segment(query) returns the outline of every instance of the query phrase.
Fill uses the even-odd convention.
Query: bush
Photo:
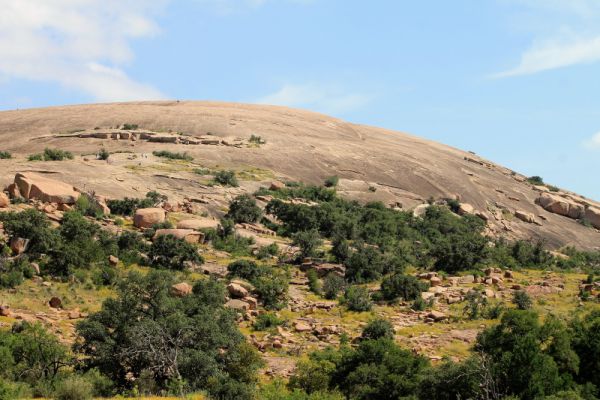
[[[93,386],[89,381],[79,376],[73,375],[59,382],[55,391],[55,398],[58,400],[88,400],[93,398]]]
[[[406,301],[412,301],[421,297],[421,292],[426,291],[428,287],[428,284],[422,282],[417,278],[413,276],[398,274],[394,274],[384,278],[381,284],[381,291],[382,295],[385,300],[393,300],[400,298]]]
[[[330,188],[335,187],[338,185],[339,181],[339,177],[337,176],[331,176],[326,179],[324,183],[324,186]]]
[[[322,285],[317,273],[315,270],[312,269],[308,271],[306,275],[308,279],[308,284],[310,291],[318,295],[322,293]]]
[[[101,148],[97,156],[99,160],[108,160],[110,156],[110,153],[105,148]]]
[[[521,290],[519,290],[514,293],[512,301],[514,305],[515,304],[519,310],[527,310],[532,308],[533,304],[531,297],[525,291]]]
[[[225,186],[238,187],[239,185],[234,171],[230,170],[221,170],[223,171],[219,171],[214,174],[214,181],[219,184]]]
[[[544,182],[542,177],[538,176],[532,176],[528,178],[527,179],[527,180],[530,184],[539,186],[544,185]]]
[[[322,245],[322,240],[317,230],[311,230],[307,231],[299,232],[293,235],[293,240],[292,244],[299,247],[300,251],[299,255],[300,259],[316,256],[318,247]]]
[[[150,248],[148,255],[151,267],[179,270],[181,271],[186,269],[186,263],[192,263],[201,264],[205,261],[198,253],[196,247],[185,241],[177,238],[171,235],[162,235],[155,239]]]
[[[10,159],[12,158],[12,154],[10,152],[6,151],[0,151],[0,159]]]
[[[74,158],[73,154],[71,152],[58,149],[55,149],[47,148],[44,150],[43,157],[44,161],[62,161],[67,159],[70,160]]]
[[[35,153],[28,156],[28,161],[42,161],[43,159],[43,154],[39,153]]]
[[[228,212],[225,217],[230,219],[237,223],[253,223],[259,220],[262,214],[261,209],[257,205],[255,199],[246,194],[235,197],[230,203]]]
[[[137,125],[139,124],[134,124],[124,123],[122,127],[123,130],[137,130],[139,126]]]
[[[253,134],[250,137],[249,142],[255,144],[259,145],[267,143],[266,142],[266,140],[262,139],[261,136],[257,136]]]
[[[258,251],[256,255],[256,258],[260,260],[268,259],[268,258],[276,256],[279,254],[279,248],[276,243],[272,243],[272,244],[265,246],[261,246]]]
[[[258,331],[262,331],[266,330],[270,328],[274,328],[284,323],[284,321],[276,316],[274,313],[260,313],[253,324],[253,328]]]
[[[381,319],[375,319],[371,321],[364,327],[361,335],[361,339],[366,340],[375,340],[383,338],[388,339],[393,339],[395,331],[392,324],[388,320],[379,318]]]
[[[324,278],[323,287],[323,293],[325,298],[331,300],[337,299],[338,295],[345,287],[345,281],[342,277],[335,273],[330,273]]]
[[[358,312],[369,311],[371,310],[373,304],[370,298],[368,289],[364,287],[360,286],[351,286],[346,289],[344,296],[344,303],[348,308],[349,310]]]
[[[176,160],[178,160],[193,161],[193,157],[187,153],[183,153],[173,152],[165,150],[160,150],[162,151],[153,151],[153,155],[157,157],[166,158]]]
[[[111,209],[111,214],[115,215],[130,216],[134,215],[135,211],[140,208],[146,208],[157,207],[163,202],[167,200],[167,197],[155,191],[151,191],[146,194],[146,197],[142,199],[130,198],[126,197],[120,200],[107,200],[107,206]]]

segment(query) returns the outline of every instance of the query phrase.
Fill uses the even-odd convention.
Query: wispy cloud
[[[7,79],[22,79],[58,82],[66,87],[85,92],[98,101],[108,101],[164,98],[159,90],[150,85],[135,81],[124,72],[123,67],[134,59],[130,44],[133,39],[156,35],[160,31],[153,18],[156,12],[166,4],[166,0],[151,1],[137,0],[124,1],[114,0],[0,0],[0,75]]]
[[[354,110],[365,105],[370,101],[371,97],[367,95],[355,93],[349,93],[334,85],[327,85],[312,83],[305,84],[285,84],[277,91],[271,94],[256,100],[255,103],[304,108],[325,113],[334,114],[340,114]]]
[[[504,0],[503,2],[525,9],[526,15],[522,20],[537,30],[533,32],[534,38],[533,43],[521,55],[519,63],[514,67],[492,75],[493,78],[502,78],[530,74],[587,63],[592,63],[600,60],[600,2],[593,0]]]
[[[600,132],[598,132],[589,139],[585,141],[584,141],[583,145],[587,148],[593,150],[600,150]]]

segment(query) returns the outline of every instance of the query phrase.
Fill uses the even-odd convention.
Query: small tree
[[[386,319],[379,318],[371,321],[365,326],[362,332],[361,339],[366,340],[375,340],[383,338],[393,339],[395,331],[392,324]]]
[[[316,256],[318,247],[322,245],[323,242],[317,230],[313,229],[313,230],[299,232],[293,235],[293,245],[298,246],[300,250],[300,257],[303,258],[312,257]]]
[[[324,183],[324,186],[329,187],[335,187],[338,185],[339,181],[339,177],[337,176],[331,176],[327,178]]]
[[[98,159],[101,160],[108,160],[110,156],[110,154],[106,148],[102,147],[99,152],[98,155]]]
[[[421,292],[427,290],[427,284],[423,283],[413,276],[398,274],[394,274],[384,278],[381,284],[381,292],[385,300],[393,300],[400,298],[406,301],[411,301],[416,299],[421,296]]]
[[[257,205],[255,200],[247,194],[238,196],[232,200],[229,206],[229,210],[226,217],[231,219],[238,223],[253,223],[259,220],[262,214],[262,210]]]
[[[324,298],[328,299],[333,300],[337,298],[339,293],[344,289],[345,285],[345,281],[342,277],[335,273],[330,273],[324,278],[323,289]]]
[[[153,243],[148,254],[151,266],[159,268],[164,268],[178,270],[185,270],[187,262],[198,263],[204,263],[203,258],[198,254],[197,250],[193,245],[171,235],[161,235]]]
[[[367,311],[371,310],[373,304],[370,298],[370,296],[367,288],[360,286],[351,286],[346,289],[344,296],[344,302],[349,310],[354,311],[360,312]]]
[[[514,292],[512,303],[516,305],[519,310],[528,310],[532,308],[533,304],[531,297],[525,291],[521,290]]]
[[[215,182],[224,186],[230,186],[235,187],[239,186],[239,184],[236,177],[235,172],[231,170],[222,170],[224,171],[219,171],[214,174],[214,180]]]

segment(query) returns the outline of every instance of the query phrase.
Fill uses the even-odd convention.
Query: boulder
[[[535,221],[535,217],[533,213],[526,212],[521,210],[517,210],[514,214],[516,218],[517,218],[522,221],[528,223],[534,223]]]
[[[433,287],[440,286],[442,283],[442,279],[438,277],[431,277],[429,281],[431,286]]]
[[[36,174],[27,172],[28,173],[18,173],[15,175],[14,182],[18,189],[21,196],[27,199],[36,199],[46,203],[69,204],[74,204],[81,194],[75,190],[72,185]]]
[[[459,206],[458,210],[458,214],[461,215],[474,214],[475,210],[473,206],[467,203],[460,203]]]
[[[595,228],[600,229],[600,208],[590,207],[585,210],[585,219],[591,223]]]
[[[246,311],[250,309],[250,307],[248,303],[242,300],[236,299],[232,299],[225,303],[225,307],[228,308],[240,311]]]
[[[11,314],[10,310],[8,306],[0,306],[0,316],[5,317],[9,317]]]
[[[62,307],[62,302],[60,298],[56,297],[52,297],[49,301],[49,306],[53,308],[57,309]]]
[[[208,228],[217,228],[219,224],[219,221],[208,218],[204,218],[200,219],[191,219],[179,221],[177,224],[177,229],[187,229],[198,230]]]
[[[204,240],[204,233],[188,229],[157,229],[154,236],[154,240],[160,236],[171,235],[177,238],[193,244],[196,243],[202,243]]]
[[[175,296],[179,297],[183,297],[188,295],[192,293],[192,286],[189,284],[184,282],[180,282],[182,283],[175,284],[171,286],[171,291]]]
[[[15,183],[11,183],[11,184],[7,186],[6,191],[7,189],[8,195],[12,198],[18,198],[22,197],[18,187]]]
[[[270,190],[275,191],[281,190],[285,188],[285,184],[279,181],[272,181],[270,185]]]
[[[110,255],[108,258],[109,264],[112,266],[117,266],[119,262],[119,258],[113,255]]]
[[[230,283],[227,287],[228,292],[232,298],[236,298],[240,299],[245,297],[248,296],[248,290],[243,287],[240,285],[234,283]]]
[[[308,332],[312,331],[313,328],[312,327],[309,323],[302,321],[297,321],[294,323],[294,327],[297,333],[298,332]]]
[[[576,210],[581,210],[578,204],[572,202],[562,197],[554,195],[547,193],[542,193],[536,201],[541,207],[548,211],[559,215],[566,216],[572,218],[578,218],[580,217],[575,215],[578,211]],[[574,211],[570,211],[572,206]]]
[[[473,283],[475,282],[475,278],[474,275],[466,275],[461,277],[460,278],[460,283],[463,284],[468,284]]]
[[[10,247],[14,255],[18,255],[22,254],[26,251],[29,244],[29,239],[26,239],[18,237],[13,237],[10,241]]]
[[[0,193],[0,208],[5,208],[9,206],[10,204],[10,200],[8,196],[5,193],[1,192]]]
[[[161,223],[165,221],[166,215],[165,211],[161,208],[145,208],[136,210],[134,217],[134,226],[141,228],[149,228],[156,224]]]
[[[256,298],[249,296],[247,296],[241,299],[241,300],[247,303],[249,307],[250,310],[256,310],[258,306],[258,302]]]
[[[439,322],[447,319],[448,318],[447,315],[441,312],[437,311],[432,311],[427,314],[427,318],[429,318],[436,322]]]

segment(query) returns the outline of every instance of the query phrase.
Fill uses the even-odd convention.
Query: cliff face
[[[463,212],[475,213],[487,221],[490,233],[525,239],[543,239],[552,247],[571,245],[590,250],[600,246],[600,221],[600,204],[572,193],[529,184],[524,176],[483,159],[474,154],[399,132],[353,124],[315,113],[278,107],[208,102],[145,102],[70,106],[0,112],[0,149],[13,152],[13,160],[0,160],[0,184],[9,185],[17,172],[30,171],[49,174],[77,187],[111,197],[140,196],[148,189],[158,189],[175,197],[218,195],[195,180],[190,170],[173,168],[160,171],[151,165],[147,156],[157,149],[189,153],[200,166],[245,169],[252,177],[242,185],[242,190],[255,190],[262,180],[277,179],[321,183],[328,176],[337,175],[341,178],[338,188],[342,195],[362,201],[377,201],[411,210],[429,199],[452,198],[460,201]],[[69,150],[78,155],[71,162],[27,162],[27,155],[42,151],[47,147]],[[95,160],[94,154],[102,147],[121,154],[108,163]],[[267,143],[259,144],[249,138],[259,136]],[[123,124],[134,125],[137,129],[122,130]]]

